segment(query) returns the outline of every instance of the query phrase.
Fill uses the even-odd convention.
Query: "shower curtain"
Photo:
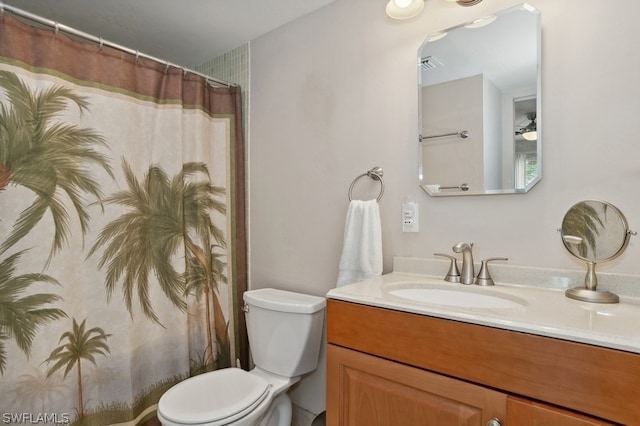
[[[0,17],[0,416],[3,424],[142,424],[153,422],[158,399],[166,389],[189,376],[238,364],[248,368],[248,348],[241,307],[242,292],[246,289],[246,254],[242,120],[239,87],[213,87],[203,76],[112,48],[75,39],[53,29],[35,27],[6,13]]]

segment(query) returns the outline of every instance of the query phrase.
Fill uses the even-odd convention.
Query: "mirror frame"
[[[463,28],[479,20],[468,21],[450,28],[430,34],[420,46],[418,50],[418,91],[419,153],[419,164],[418,177],[420,187],[432,197],[446,196],[490,195],[499,194],[519,194],[526,193],[542,179],[542,141],[543,137],[542,124],[542,59],[541,14],[540,10],[525,3],[523,3],[497,12],[493,15],[501,16],[521,10],[531,13],[536,18],[536,57],[537,61],[536,78],[536,95],[529,94],[530,98],[535,96],[537,137],[536,144],[536,176],[523,188],[515,188],[515,176],[511,179],[514,183],[512,187],[500,189],[475,189],[464,182],[442,182],[447,186],[435,185],[424,180],[425,172],[423,158],[425,146],[423,142],[425,138],[422,134],[423,119],[422,78],[420,70],[425,56],[423,50],[426,44],[439,34],[447,33],[457,29]],[[513,136],[513,142],[515,146],[515,123],[502,123],[503,132],[500,138],[507,138],[509,131]],[[468,134],[464,134],[464,129],[457,129],[452,133],[447,133],[446,136],[466,139]],[[512,101],[515,110],[515,102],[519,99],[525,98],[528,96],[513,96]],[[449,164],[456,159],[446,158],[442,161]],[[439,143],[446,139],[438,139]]]

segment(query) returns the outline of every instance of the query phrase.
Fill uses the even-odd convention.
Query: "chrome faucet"
[[[463,262],[460,280],[461,284],[474,284],[475,280],[474,270],[474,266],[472,253],[473,243],[458,243],[451,248],[456,253],[462,253],[463,257]]]

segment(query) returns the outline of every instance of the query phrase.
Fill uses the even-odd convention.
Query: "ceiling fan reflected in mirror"
[[[522,127],[515,132],[516,135],[520,135],[526,140],[532,141],[537,139],[537,131],[536,116],[536,112],[532,113],[528,113],[526,117],[529,122],[526,126]]]

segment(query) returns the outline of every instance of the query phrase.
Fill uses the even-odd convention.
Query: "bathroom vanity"
[[[489,288],[446,283],[434,275],[399,272],[396,263],[421,264],[417,261],[398,259],[394,261],[394,272],[378,278],[331,290],[327,306],[327,424],[331,426],[422,425],[573,425],[640,424],[640,332],[636,331],[640,321],[640,301],[635,297],[622,296],[619,305],[603,305],[571,300],[564,296],[563,289],[501,284],[499,277],[520,272],[497,267],[496,286]],[[494,297],[508,302],[503,306],[463,306],[431,303],[399,297],[396,289],[434,289]],[[558,282],[557,273],[547,280]]]

